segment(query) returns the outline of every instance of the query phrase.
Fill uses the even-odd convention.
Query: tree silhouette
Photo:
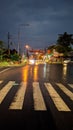
[[[59,34],[59,36],[57,42],[58,45],[61,45],[65,47],[69,47],[72,43],[73,45],[73,37],[72,39],[73,34],[69,34],[66,32],[63,33],[65,34]]]

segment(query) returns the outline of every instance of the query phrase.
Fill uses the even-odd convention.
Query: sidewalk
[[[17,61],[15,62],[11,62],[13,61],[8,62],[4,61],[5,62],[0,62],[0,67],[4,67],[9,66],[7,67],[12,66],[22,66],[26,64],[26,62],[21,62],[21,63]]]

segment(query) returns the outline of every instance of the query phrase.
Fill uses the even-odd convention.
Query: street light
[[[29,55],[28,52],[31,47],[27,44],[25,45],[26,51],[26,55],[29,59]]]
[[[20,27],[21,27],[29,26],[29,24],[19,24],[18,37],[18,55],[20,52]]]

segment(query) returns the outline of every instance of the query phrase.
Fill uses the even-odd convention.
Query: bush
[[[15,54],[11,55],[10,59],[13,61],[19,61],[20,60],[20,56],[18,54]]]

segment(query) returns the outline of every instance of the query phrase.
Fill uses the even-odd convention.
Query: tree
[[[50,49],[52,51],[55,47],[55,45],[50,45],[49,47],[48,45],[48,49]]]
[[[66,55],[68,54],[68,51],[69,53],[72,49],[71,45],[73,45],[73,40],[72,36],[73,36],[72,34],[68,34],[67,32],[64,32],[64,34],[59,34],[59,36],[57,42],[57,46],[58,44],[57,49],[62,52]]]
[[[57,39],[57,44],[61,45],[65,47],[67,47],[71,45],[72,43],[73,45],[73,37],[72,39],[73,34],[69,34],[66,32],[63,33],[65,34],[59,34],[58,41]]]
[[[4,48],[3,47],[4,42],[0,40],[0,49]]]

